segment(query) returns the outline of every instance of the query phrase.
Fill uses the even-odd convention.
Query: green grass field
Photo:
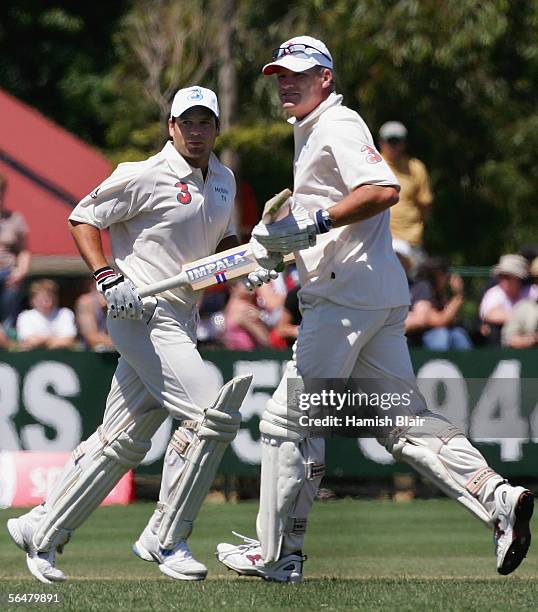
[[[512,576],[502,577],[496,574],[491,534],[454,502],[448,500],[420,501],[404,504],[389,502],[343,500],[317,503],[312,511],[305,550],[309,558],[305,565],[305,580],[300,586],[267,583],[255,578],[241,578],[217,563],[212,553],[218,541],[232,541],[231,529],[252,536],[257,504],[205,504],[190,542],[193,553],[210,568],[208,580],[198,583],[182,583],[165,577],[154,564],[142,562],[131,553],[131,545],[152,510],[152,504],[139,503],[125,508],[100,508],[77,533],[57,564],[70,576],[70,582],[56,586],[43,585],[29,577],[23,553],[12,544],[3,527],[0,534],[0,610],[23,609],[22,605],[8,607],[7,593],[54,592],[60,595],[62,603],[33,606],[37,609],[96,610],[268,610],[285,608],[296,610],[534,610],[538,609],[538,551],[532,547],[528,557]],[[1,523],[21,511],[0,511]]]

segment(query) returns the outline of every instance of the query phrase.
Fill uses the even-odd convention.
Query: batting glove
[[[291,214],[280,220],[267,225],[259,223],[255,226],[251,236],[257,240],[270,252],[286,254],[316,245],[316,238],[318,234],[327,232],[331,228],[330,219],[328,213],[320,209],[314,213],[310,213],[300,205],[295,205]]]
[[[277,270],[273,269],[267,269],[260,267],[254,271],[249,274],[243,282],[246,287],[249,291],[253,291],[255,288],[260,287],[265,283],[268,283],[272,280],[278,278],[279,274]]]
[[[250,242],[251,250],[256,260],[260,267],[269,270],[273,270],[282,271],[283,267],[283,259],[281,254],[269,252],[255,237],[251,237]]]
[[[143,306],[142,301],[133,283],[122,275],[117,273],[111,267],[105,267],[96,271],[93,275],[96,282],[97,290],[103,294],[107,303],[107,315],[114,319],[141,319],[143,315]]]

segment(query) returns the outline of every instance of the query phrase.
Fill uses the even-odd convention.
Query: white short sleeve
[[[347,118],[332,122],[330,131],[324,130],[324,136],[340,175],[350,192],[363,184],[373,184],[383,186],[393,186],[399,189],[399,182],[385,161],[375,147],[368,128],[362,125],[360,118],[356,116],[353,120]]]
[[[104,229],[115,223],[124,221],[135,215],[140,209],[148,198],[144,198],[141,192],[141,186],[137,180],[145,168],[144,162],[135,162],[133,163],[122,163],[116,169],[105,181],[79,202],[70,215],[68,219],[92,225],[100,229]]]

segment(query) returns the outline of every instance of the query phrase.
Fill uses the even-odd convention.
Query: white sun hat
[[[333,70],[333,62],[332,57],[327,47],[322,41],[309,36],[299,36],[290,39],[285,42],[279,47],[273,51],[273,61],[265,65],[262,70],[263,75],[270,75],[275,73],[281,68],[286,68],[295,72],[303,72],[316,66],[322,66]]]

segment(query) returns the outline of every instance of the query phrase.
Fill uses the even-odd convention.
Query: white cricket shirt
[[[214,253],[221,239],[235,234],[232,218],[236,188],[234,174],[211,153],[205,182],[200,170],[190,166],[169,141],[160,152],[144,161],[123,163],[98,187],[75,207],[70,216],[70,220],[89,224],[101,229],[109,228],[115,266],[138,287],[168,278],[178,273],[182,265]],[[187,287],[164,292],[161,296],[191,307],[196,301],[198,293]]]
[[[393,250],[389,223],[390,215],[388,210],[369,219],[337,228],[318,236],[316,246],[295,253],[300,280],[302,297],[320,297],[344,306],[367,309],[385,309],[409,304],[409,290],[403,269]],[[306,117],[299,121],[293,119],[295,144],[293,200],[309,211],[315,211],[320,208],[327,209],[339,202],[357,187],[366,184],[400,187],[398,181],[375,147],[370,131],[360,116],[354,111],[342,105],[342,96],[333,93]]]

